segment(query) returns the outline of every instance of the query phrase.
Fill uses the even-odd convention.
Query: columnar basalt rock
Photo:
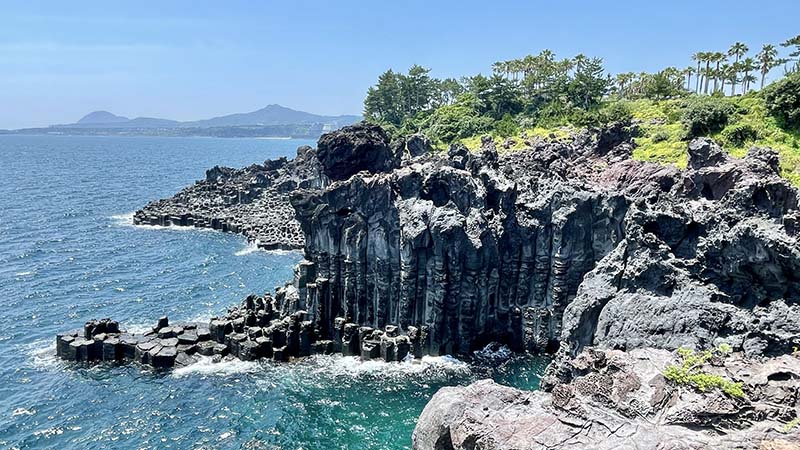
[[[178,323],[170,325],[165,316],[150,330],[140,335],[132,334],[120,329],[118,322],[109,319],[95,320],[86,323],[83,329],[56,335],[56,348],[57,356],[68,361],[83,362],[110,362],[133,361],[159,368],[167,368],[187,365],[195,362],[194,355],[210,341],[211,336],[207,327],[196,323]]]
[[[690,142],[688,170],[631,160],[633,130],[619,126],[574,134],[569,140],[536,141],[531,149],[498,154],[491,139],[485,139],[478,153],[454,144],[446,154],[432,154],[424,137],[414,136],[392,143],[379,127],[360,123],[322,137],[319,150],[300,148],[294,161],[278,160],[240,170],[216,168],[209,170],[205,180],[170,199],[149,205],[136,216],[142,221],[147,210],[218,205],[223,192],[259,191],[260,198],[281,198],[282,208],[292,208],[295,219],[282,218],[297,240],[302,229],[305,259],[298,265],[294,281],[275,291],[274,320],[285,320],[301,311],[308,323],[309,342],[331,341],[334,349],[363,355],[364,332],[355,333],[348,323],[383,331],[391,326],[400,335],[418,335],[411,354],[467,353],[492,341],[506,343],[516,351],[545,352],[561,347],[558,360],[567,360],[587,345],[607,345],[619,348],[701,346],[724,341],[743,351],[784,353],[798,342],[800,256],[796,239],[797,191],[778,175],[777,155],[766,149],[754,149],[742,160],[733,159],[707,138]],[[211,225],[241,232],[261,229],[233,226],[223,216],[230,213],[242,224],[264,207],[245,202],[216,210]],[[297,356],[296,342],[290,341],[285,355]],[[559,378],[556,363],[549,378]]]

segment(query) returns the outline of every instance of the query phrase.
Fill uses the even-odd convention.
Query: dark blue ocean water
[[[544,362],[525,358],[489,369],[446,358],[425,359],[422,363],[383,364],[342,357],[316,357],[292,364],[230,362],[214,364],[207,360],[179,371],[157,373],[134,365],[79,367],[58,361],[54,356],[54,333],[78,327],[91,318],[113,317],[130,330],[150,326],[164,313],[174,320],[203,320],[220,313],[251,292],[265,292],[289,280],[300,254],[256,251],[237,236],[208,231],[131,226],[131,213],[152,199],[166,197],[203,176],[206,169],[218,164],[238,167],[276,157],[294,155],[297,146],[314,142],[297,140],[115,137],[0,136],[0,448],[245,449],[398,449],[410,447],[410,436],[419,413],[437,388],[492,377],[504,383],[534,389]]]

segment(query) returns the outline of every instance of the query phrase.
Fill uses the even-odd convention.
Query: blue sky
[[[274,103],[321,114],[360,113],[365,91],[386,68],[404,70],[414,63],[433,68],[432,74],[441,77],[490,72],[490,63],[550,48],[562,57],[580,53],[603,57],[609,72],[657,70],[669,65],[684,67],[691,64],[690,55],[699,50],[724,50],[737,39],[755,49],[766,43],[778,43],[799,33],[800,1],[639,1],[551,0],[490,1],[306,1],[258,2],[232,1],[137,1],[121,2],[7,1],[0,11],[0,128],[16,128],[73,122],[91,110],[105,109],[120,115],[162,117],[184,121],[252,110]]]

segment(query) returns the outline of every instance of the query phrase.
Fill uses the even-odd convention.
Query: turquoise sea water
[[[315,357],[289,364],[229,362],[214,364],[207,360],[181,370],[159,373],[133,365],[77,367],[54,358],[54,333],[78,327],[91,318],[113,317],[130,330],[150,326],[164,313],[174,320],[203,320],[220,313],[251,292],[270,291],[290,278],[299,253],[269,253],[252,249],[238,236],[206,231],[131,226],[131,213],[152,199],[166,197],[203,176],[206,169],[218,164],[238,167],[280,156],[293,156],[296,148],[312,141],[293,140],[115,137],[0,136],[0,373],[0,448],[172,449],[396,449],[409,448],[411,432],[422,408],[439,387],[490,377],[511,385],[535,390],[544,361],[527,358],[489,367],[446,358],[427,358],[420,363],[363,362],[339,356]]]

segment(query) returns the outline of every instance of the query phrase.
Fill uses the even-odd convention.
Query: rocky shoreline
[[[676,362],[674,352],[649,348],[634,349],[627,352],[587,348],[570,363],[574,374],[571,381],[554,386],[552,391],[523,391],[483,380],[466,387],[446,387],[436,393],[421,415],[413,436],[413,449],[491,449],[500,450],[523,449],[605,450],[624,449],[650,450],[731,449],[792,450],[800,447],[800,424],[791,425],[796,416],[796,404],[800,390],[800,358],[789,355],[766,359],[749,359],[740,354],[718,355],[702,367],[709,375],[723,377],[741,385],[742,396],[732,396],[711,388],[705,392],[673,383],[663,375],[664,368]]]
[[[283,158],[238,169],[217,166],[206,171],[205,178],[184,189],[171,198],[154,201],[134,213],[133,223],[137,225],[168,226],[184,226],[210,229],[240,234],[263,250],[298,250],[303,248],[303,236],[288,197],[289,193],[299,188],[321,187],[326,182],[310,147],[300,147],[294,160]]]
[[[526,150],[500,153],[489,138],[476,153],[454,144],[447,153],[435,153],[420,134],[394,141],[378,126],[359,124],[322,136],[316,149],[301,147],[295,160],[272,161],[242,169],[213,168],[204,179],[171,198],[148,204],[134,219],[138,224],[202,226],[243,234],[263,248],[303,249],[304,259],[296,267],[294,279],[271,295],[254,296],[207,325],[218,354],[229,353],[243,359],[269,357],[279,360],[315,353],[339,352],[390,361],[425,355],[467,354],[493,341],[520,352],[555,353],[542,384],[547,392],[527,393],[486,383],[444,390],[434,398],[419,421],[414,443],[418,449],[505,448],[760,448],[762,442],[778,440],[773,424],[793,421],[800,409],[796,347],[800,346],[800,216],[797,190],[780,176],[776,152],[754,148],[742,159],[732,158],[709,138],[690,141],[687,169],[632,160],[636,128],[620,125],[577,133],[563,140],[526,140]],[[703,394],[658,378],[677,348],[704,349],[729,348],[739,372],[724,375],[741,382],[748,401],[726,406],[717,386]],[[158,328],[145,339],[149,361],[163,352],[189,362],[193,356]],[[68,356],[97,354],[123,335],[83,332],[58,337],[95,350],[69,351]],[[721,427],[702,418],[673,422],[676,405],[696,408],[698,418],[736,417]],[[759,372],[780,366],[759,385],[739,376],[748,370]],[[531,430],[539,421],[547,435],[565,438],[540,440]]]
[[[168,317],[162,317],[149,331],[138,334],[126,332],[119,323],[110,319],[93,320],[86,323],[83,329],[58,334],[56,338],[56,355],[63,360],[86,363],[107,362],[133,362],[158,369],[187,366],[196,363],[200,356],[212,357],[218,361],[230,356],[245,361],[264,359],[285,362],[293,358],[321,354],[341,353],[346,356],[357,356],[364,360],[377,359],[387,362],[403,361],[412,358],[421,358],[425,333],[411,327],[399,335],[397,326],[388,326],[382,330],[339,320],[330,340],[317,339],[318,333],[304,310],[281,315],[283,296],[279,294],[274,298],[268,294],[263,297],[249,295],[239,307],[230,309],[226,315],[212,318],[208,323],[183,322],[170,324]]]

